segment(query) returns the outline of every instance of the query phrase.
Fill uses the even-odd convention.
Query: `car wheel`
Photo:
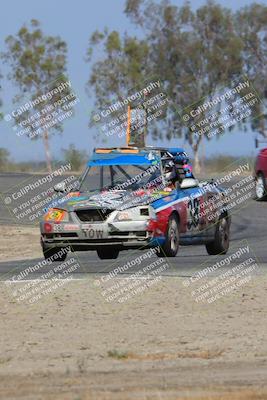
[[[179,223],[178,219],[175,215],[171,215],[169,219],[166,237],[165,243],[162,245],[160,251],[156,253],[159,257],[175,257],[178,251],[179,247]]]
[[[206,244],[206,249],[209,255],[211,255],[226,254],[229,248],[230,238],[230,224],[227,217],[221,217],[216,226],[214,241],[210,243]]]
[[[97,250],[97,254],[100,259],[115,259],[117,258],[119,254],[119,250],[113,248],[109,248],[109,247],[107,248],[101,248]]]
[[[65,260],[67,256],[67,252],[65,252],[62,254],[58,253],[64,248],[53,247],[55,248],[47,248],[43,247],[43,254],[45,259],[48,259],[57,255],[57,257],[52,261],[59,262],[63,261]]]
[[[256,180],[255,193],[256,191],[256,200],[261,201],[266,199],[267,190],[266,187],[265,178],[263,174],[261,173],[257,175]]]

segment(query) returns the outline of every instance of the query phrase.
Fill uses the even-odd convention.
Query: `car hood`
[[[57,208],[63,209],[67,211],[72,211],[84,209],[89,208],[103,208],[117,210],[122,210],[130,208],[141,205],[146,205],[152,203],[162,197],[169,195],[171,193],[159,191],[155,191],[151,192],[142,190],[142,191],[131,192],[123,191],[118,191],[106,192],[94,194],[88,193],[70,194],[64,198],[58,203]]]

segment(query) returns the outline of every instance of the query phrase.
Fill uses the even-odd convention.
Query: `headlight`
[[[66,211],[61,209],[52,208],[48,210],[48,212],[44,215],[44,219],[45,221],[60,222],[67,222],[69,221],[69,217],[67,212]]]
[[[115,218],[115,221],[131,221],[132,219],[132,215],[131,217],[130,212],[125,211],[122,211],[118,212]]]
[[[143,216],[149,216],[149,208],[147,207],[142,207],[144,208],[140,208],[140,215]]]
[[[133,221],[142,221],[156,218],[156,215],[154,209],[150,206],[141,206],[139,207],[133,207],[133,208],[121,211],[118,211],[114,219],[114,222]]]

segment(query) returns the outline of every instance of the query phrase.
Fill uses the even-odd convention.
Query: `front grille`
[[[78,237],[78,234],[73,232],[71,233],[57,233],[56,232],[55,237],[71,237],[69,238],[74,237]]]
[[[87,209],[85,210],[80,210],[76,211],[76,214],[80,221],[85,222],[101,222],[105,221],[108,216],[113,210],[99,209]]]
[[[138,231],[137,233],[136,231],[136,236],[142,237],[146,237],[147,236],[147,232],[145,231]]]
[[[111,236],[131,236],[142,237],[146,237],[147,233],[146,231],[135,231],[131,232],[127,231],[113,231],[108,234]]]
[[[110,234],[108,235],[113,236],[127,236],[129,235],[129,231],[113,231],[108,233]]]
[[[65,233],[61,232],[59,233],[55,233],[47,234],[47,233],[42,236],[45,236],[43,237],[47,239],[60,238],[64,238],[68,237],[71,238],[78,237],[78,234],[74,232],[70,233]]]

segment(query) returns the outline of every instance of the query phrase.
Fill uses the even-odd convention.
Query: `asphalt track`
[[[260,266],[258,273],[266,275],[267,269],[267,220],[266,216],[267,206],[267,202],[257,202],[249,198],[239,209],[235,209],[232,216],[231,237],[231,245],[227,256],[234,254],[239,247],[249,246],[250,252],[257,261]],[[214,265],[223,256],[208,256],[204,246],[181,246],[178,255],[174,258],[170,258],[166,259],[168,267],[161,275],[185,277],[189,277],[205,267]],[[73,255],[80,265],[73,273],[73,277],[77,279],[88,279],[107,274],[119,265],[125,265],[128,261],[133,260],[140,256],[143,253],[139,251],[123,251],[117,260],[102,260],[98,259],[96,251],[90,252],[79,252],[68,256],[68,260]],[[0,188],[2,201],[0,207],[0,224],[14,224],[14,217],[8,213],[7,208],[3,201],[4,196],[23,178],[27,180],[30,175],[14,174],[12,176],[3,174],[0,177]],[[0,280],[6,280],[8,276],[13,276],[26,268],[35,265],[43,259],[33,259],[31,260],[25,260],[5,262],[0,262]],[[57,263],[50,265],[44,266],[38,271],[30,274],[29,279],[35,279],[51,270]],[[140,269],[140,265],[130,267],[126,272],[120,275],[131,274]],[[154,255],[149,259],[142,263],[142,267],[158,259]],[[238,261],[232,260],[230,266],[220,267],[220,272],[236,265]]]

